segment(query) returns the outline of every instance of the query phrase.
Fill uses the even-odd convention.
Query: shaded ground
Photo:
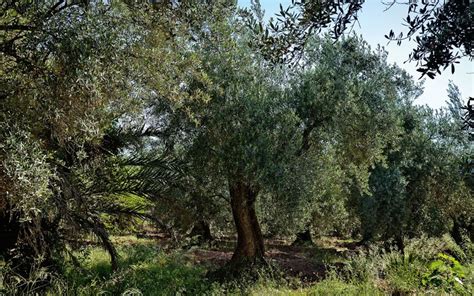
[[[332,237],[326,237],[326,238],[318,240],[313,244],[298,246],[291,245],[291,242],[275,239],[267,239],[265,242],[267,261],[273,265],[278,267],[286,276],[299,278],[304,283],[310,283],[319,281],[325,278],[329,270],[334,269],[337,271],[342,269],[347,261],[349,256],[359,251],[361,247],[356,242],[344,240]],[[236,242],[234,237],[226,237],[213,242],[211,247],[207,246],[199,247],[195,246],[190,249],[186,256],[193,264],[204,266],[210,270],[219,268],[226,264],[231,259]],[[165,249],[174,248],[171,239],[164,234],[151,232],[147,234],[112,237],[113,243],[130,245],[141,244],[157,244]],[[98,244],[95,242],[88,242],[91,244]]]
[[[357,243],[332,237],[328,237],[317,240],[314,244],[299,246],[291,245],[291,242],[277,239],[265,239],[266,255],[268,262],[279,267],[284,272],[286,276],[299,278],[304,283],[311,283],[324,279],[330,269],[341,270],[350,255],[358,251]],[[236,242],[234,237],[225,237],[213,242],[212,246],[192,247],[186,255],[193,264],[205,266],[209,269],[216,269],[223,266],[231,259]],[[163,247],[172,245],[170,238],[163,234],[151,232],[138,236],[144,238],[151,239]],[[133,243],[134,239],[131,237],[124,236],[119,238],[117,242],[122,243]]]
[[[297,277],[304,283],[309,283],[321,280],[325,277],[330,268],[341,269],[348,256],[355,251],[355,244],[335,239],[320,241],[313,245],[303,246],[292,246],[287,242],[280,240],[266,240],[266,255],[269,262],[277,266],[288,276]],[[214,247],[209,249],[202,248],[198,248],[191,250],[188,256],[193,263],[209,266],[216,268],[222,266],[231,259],[233,252],[233,248],[235,241],[231,239],[223,239],[216,242]]]
[[[304,282],[312,282],[324,278],[327,271],[327,267],[325,263],[320,262],[316,262],[313,258],[309,258],[306,252],[293,248],[272,248],[267,251],[267,255],[271,261],[281,268],[287,275],[300,278]]]

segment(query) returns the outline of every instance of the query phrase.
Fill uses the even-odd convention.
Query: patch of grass
[[[374,285],[366,283],[354,283],[346,282],[340,279],[332,277],[314,284],[309,287],[300,286],[295,288],[287,285],[281,285],[269,283],[257,283],[248,290],[248,295],[290,295],[294,296],[305,295],[379,295],[383,295],[382,291],[376,288]]]
[[[433,260],[435,252],[446,248],[446,243],[440,242],[425,243],[427,248],[419,250],[420,241],[410,242],[404,254],[375,247],[369,251],[352,252],[351,258],[339,252],[326,251],[329,247],[305,250],[308,260],[321,260],[326,262],[330,270],[325,279],[311,284],[301,282],[300,279],[289,277],[278,269],[268,268],[260,273],[258,277],[250,278],[244,273],[242,277],[224,283],[212,282],[205,277],[208,271],[203,265],[194,265],[184,251],[165,251],[155,245],[153,240],[126,237],[113,237],[117,245],[120,257],[118,271],[112,274],[109,255],[99,247],[88,246],[81,252],[75,252],[82,268],[74,267],[70,261],[64,264],[64,278],[55,278],[48,295],[175,295],[179,294],[194,295],[379,295],[400,294],[407,295],[414,294],[421,295],[429,293],[437,295],[447,294],[445,287],[433,285],[423,285],[422,280]],[[465,275],[462,279],[463,291],[472,294],[474,279],[474,264],[462,263],[465,268]]]
[[[312,259],[316,262],[319,262],[327,264],[342,263],[346,262],[347,260],[342,252],[335,249],[329,248],[324,248],[316,247],[310,251],[310,255]]]
[[[308,295],[368,295],[366,296],[375,295],[383,295],[382,291],[381,291],[373,284],[368,282],[356,283],[346,282],[335,278],[331,279],[324,280],[316,284],[309,289]]]
[[[355,242],[351,239],[344,239],[324,237],[319,237],[315,243],[315,247],[308,252],[314,261],[323,263],[328,264],[343,263],[347,263],[349,258],[350,250],[344,245],[350,244]]]
[[[423,274],[426,270],[426,263],[410,253],[401,254],[397,252],[383,254],[382,259],[386,263],[385,272],[387,281],[393,293],[400,293],[404,294],[414,293],[422,289],[421,284],[421,279]]]
[[[119,236],[113,235],[110,238],[112,242],[116,245],[121,246],[125,246],[136,245],[143,246],[143,245],[152,247],[152,246],[156,245],[156,241],[152,239],[148,238],[139,238],[135,235],[123,235]]]
[[[68,263],[65,267],[66,281],[70,291],[65,294],[78,295],[92,295],[98,293],[104,293],[112,295],[120,295],[124,293],[142,293],[138,295],[169,295],[178,292],[193,294],[201,294],[205,291],[210,289],[210,285],[205,279],[205,270],[199,267],[193,266],[183,260],[181,254],[177,253],[166,254],[158,248],[143,244],[133,244],[119,247],[118,250],[120,258],[119,263],[119,271],[112,273],[108,254],[100,248],[92,247],[85,250],[80,258],[82,271]]]

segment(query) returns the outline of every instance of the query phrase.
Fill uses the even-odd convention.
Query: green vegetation
[[[252,10],[241,10],[234,1],[122,1],[10,1],[0,4],[0,291],[9,295],[131,295],[310,294],[361,295],[440,293],[472,294],[474,255],[474,184],[472,123],[457,86],[451,83],[448,88],[447,107],[436,110],[413,104],[424,88],[396,64],[390,64],[383,48],[372,49],[361,37],[352,35],[334,39],[324,34],[304,35],[304,51],[297,43],[284,45],[299,55],[297,64],[268,59],[267,50],[282,41],[266,35],[264,49],[251,42],[261,34],[248,24],[263,15],[258,1],[252,2]]]
[[[462,264],[451,256],[441,252],[453,252],[438,240],[426,239],[410,241],[404,254],[394,251],[388,252],[373,248],[368,254],[364,252],[348,256],[338,255],[339,262],[344,262],[344,266],[338,270],[329,269],[324,279],[314,283],[306,283],[297,277],[290,277],[276,267],[263,271],[258,279],[251,279],[244,276],[233,281],[213,282],[206,277],[207,272],[217,266],[196,264],[194,257],[200,249],[184,250],[167,250],[157,247],[156,241],[149,239],[137,239],[131,236],[111,238],[118,244],[118,253],[120,257],[118,271],[112,272],[109,256],[105,250],[95,246],[89,246],[73,253],[81,267],[76,265],[70,260],[66,259],[62,265],[64,277],[54,279],[46,294],[51,295],[170,295],[183,294],[204,295],[239,294],[254,295],[384,295],[397,293],[420,294],[434,293],[441,294],[471,295],[474,290],[474,266],[471,262]],[[325,260],[307,252],[307,260]],[[426,249],[418,248],[421,243]],[[3,288],[6,293],[13,291]],[[444,237],[448,244],[450,238]],[[318,247],[313,245],[309,250]],[[36,280],[41,279],[39,273]]]

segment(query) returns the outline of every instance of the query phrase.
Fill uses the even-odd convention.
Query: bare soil
[[[356,244],[335,239],[324,241],[319,241],[315,244],[304,246],[291,246],[291,243],[280,240],[266,240],[266,258],[269,263],[278,267],[286,276],[299,278],[304,283],[310,283],[318,281],[324,278],[331,267],[337,270],[343,269],[345,259],[352,253],[356,251]],[[233,252],[233,246],[235,242],[233,239],[222,239],[215,242],[213,248],[195,248],[189,251],[188,257],[194,264],[203,265],[212,268],[218,268],[222,266],[231,259]]]

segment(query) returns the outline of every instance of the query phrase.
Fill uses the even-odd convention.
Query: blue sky
[[[379,44],[385,47],[388,52],[388,60],[407,70],[417,81],[420,75],[416,70],[416,64],[412,62],[403,63],[408,59],[409,54],[414,46],[414,42],[406,41],[400,46],[393,42],[387,44],[387,39],[384,37],[392,28],[395,33],[406,32],[406,28],[402,24],[402,19],[406,18],[408,6],[404,5],[395,5],[385,12],[386,7],[381,0],[366,0],[361,13],[359,15],[359,24],[354,25],[354,30],[357,34],[361,34],[366,41],[374,48]],[[470,61],[464,57],[456,67],[455,74],[451,74],[450,68],[438,75],[433,79],[426,78],[424,85],[424,94],[415,102],[418,104],[426,104],[433,108],[438,108],[446,105],[447,94],[446,90],[450,79],[459,87],[464,98],[470,96],[474,96],[474,62]],[[291,0],[284,0],[280,1],[272,0],[260,0],[262,7],[265,11],[265,16],[269,18],[279,11],[280,2],[285,7],[291,3]],[[238,0],[239,5],[244,6],[250,6],[250,0]]]

